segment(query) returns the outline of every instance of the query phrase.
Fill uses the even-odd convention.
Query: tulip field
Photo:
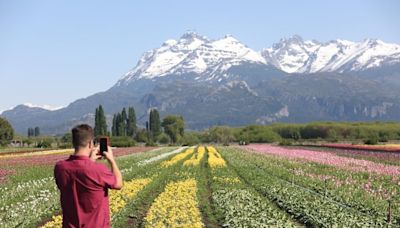
[[[143,147],[120,149],[115,149],[118,164],[123,174],[124,184],[122,190],[109,190],[111,222],[112,227],[400,227],[400,164],[397,160],[397,152],[385,153],[362,151],[351,152],[338,148],[334,151],[304,148],[290,148],[266,144],[252,144],[245,146],[229,146],[201,145],[189,147],[163,147],[153,148]],[[58,190],[55,185],[52,170],[56,161],[66,158],[73,151],[64,150],[24,154],[0,156],[0,227],[61,227],[62,219]]]

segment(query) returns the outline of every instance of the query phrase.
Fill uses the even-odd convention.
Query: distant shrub
[[[132,138],[128,136],[114,136],[110,138],[110,145],[114,147],[131,147],[136,145],[136,141]]]
[[[39,142],[38,141],[37,147],[40,148],[50,148],[52,143],[52,141],[48,139],[45,139],[43,140]]]
[[[171,141],[170,137],[166,134],[165,133],[161,133],[157,138],[157,141],[162,144],[169,144]]]
[[[376,145],[378,142],[378,138],[376,137],[370,137],[370,138],[363,140],[364,144],[371,145]]]
[[[152,147],[157,146],[157,142],[156,144],[153,140],[150,140],[146,142],[145,145],[145,146],[150,147]]]
[[[200,143],[200,141],[198,137],[197,136],[197,135],[189,133],[185,133],[184,136],[179,139],[179,143],[184,146],[192,146]]]
[[[277,142],[281,140],[281,139],[280,135],[273,131],[269,128],[265,126],[259,126],[253,125],[243,128],[239,133],[238,140],[247,143],[268,143]]]
[[[280,146],[289,146],[293,145],[292,140],[284,139],[282,139],[279,143]]]

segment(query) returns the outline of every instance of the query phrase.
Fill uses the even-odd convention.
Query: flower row
[[[214,147],[210,146],[207,147],[208,153],[208,163],[211,168],[221,167],[225,167],[226,166],[226,162],[225,161],[217,151]]]
[[[258,152],[281,156],[290,159],[300,159],[308,161],[314,162],[325,165],[333,166],[357,172],[365,172],[379,174],[384,174],[394,176],[400,175],[400,167],[392,165],[387,165],[366,160],[357,159],[346,157],[342,157],[331,153],[325,152],[314,151],[302,149],[289,149],[281,147],[266,145],[250,145],[246,147]]]
[[[162,162],[161,165],[163,167],[167,167],[175,164],[182,160],[186,157],[194,152],[194,148],[193,147],[186,149],[184,152],[180,153],[179,154],[174,156],[174,157],[167,161]]]
[[[180,153],[181,152],[187,148],[188,147],[182,147],[180,148],[179,148],[170,152],[161,154],[157,156],[153,157],[150,158],[139,162],[138,163],[139,166],[144,165],[161,160],[169,156]]]
[[[197,186],[196,181],[192,178],[183,181],[171,182],[166,186],[164,191],[157,197],[151,206],[145,218],[145,227],[203,227],[202,219],[197,200]]]
[[[197,166],[199,165],[201,161],[205,154],[205,147],[203,146],[199,146],[197,150],[197,153],[193,154],[192,157],[184,162],[184,165],[189,166],[187,165]]]

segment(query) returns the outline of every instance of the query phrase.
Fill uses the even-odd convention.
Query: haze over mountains
[[[290,122],[299,122],[324,120],[341,121],[400,120],[400,44],[389,44],[377,39],[366,39],[360,42],[341,40],[335,40],[323,43],[313,40],[304,40],[298,35],[282,39],[271,47],[260,50],[253,50],[230,35],[220,39],[213,40],[189,31],[177,40],[167,40],[158,48],[145,52],[134,68],[128,72],[108,90],[73,102],[66,107],[54,111],[21,105],[2,113],[11,123],[18,133],[25,134],[28,127],[39,126],[44,133],[59,134],[65,133],[73,125],[80,122],[93,123],[94,110],[99,104],[103,105],[109,118],[123,107],[134,106],[140,123],[146,121],[148,111],[152,108],[158,108],[161,114],[178,114],[183,116],[189,129],[202,129],[216,124],[236,126],[248,124],[266,124],[279,121]]]

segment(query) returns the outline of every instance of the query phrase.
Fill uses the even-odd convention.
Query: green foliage
[[[136,115],[134,108],[135,107],[129,107],[128,110],[127,128],[127,135],[133,137],[136,133],[137,130]]]
[[[112,135],[115,136],[127,136],[134,137],[137,131],[136,118],[136,116],[135,111],[133,107],[129,107],[128,109],[128,113],[126,112],[126,108],[124,107],[120,113],[117,113],[113,115],[112,125],[111,130]]]
[[[295,140],[304,139],[310,140],[315,139],[322,139],[334,142],[341,140],[366,140],[372,137],[378,137],[378,141],[385,142],[389,140],[400,140],[400,123],[392,122],[315,122],[317,123],[297,124],[274,124],[269,127],[274,131],[279,134],[282,138]]]
[[[231,142],[235,140],[233,129],[227,126],[216,126],[209,129],[209,136],[211,141],[217,143],[221,143],[225,145],[229,145]]]
[[[162,133],[157,137],[157,141],[162,144],[169,144],[171,140],[170,138],[167,134],[163,133]]]
[[[292,141],[293,140],[287,139],[282,139],[279,143],[280,146],[291,146],[293,144]]]
[[[170,115],[164,118],[161,125],[164,129],[164,131],[171,139],[172,143],[176,143],[180,137],[181,137],[185,134],[184,133],[185,124],[182,116],[178,116]]]
[[[158,109],[153,109],[150,111],[149,122],[149,129],[152,137],[154,138],[158,136],[161,132],[161,125],[159,113],[157,110]]]
[[[120,121],[118,125],[119,127],[119,136],[126,136],[127,134],[127,124],[128,118],[127,120],[127,115],[125,107],[122,110],[120,118]]]
[[[5,146],[9,144],[9,142],[13,139],[14,135],[14,131],[10,123],[5,119],[0,117],[0,144],[1,146]]]
[[[110,145],[114,147],[131,147],[136,145],[136,141],[132,138],[128,136],[113,136],[111,137],[110,138]]]
[[[30,138],[24,138],[22,141],[23,144],[29,146],[33,144],[33,140]]]
[[[39,127],[35,127],[34,130],[34,136],[36,137],[40,136],[40,128]]]
[[[103,136],[107,135],[107,126],[105,114],[103,108],[101,104],[97,109],[96,107],[95,116],[95,122],[94,133],[96,137],[99,136]]]
[[[145,144],[145,146],[150,147],[158,146],[157,145],[157,143],[150,139],[151,140],[148,140]]]
[[[61,137],[60,142],[60,143],[59,147],[62,148],[70,148],[74,147],[72,145],[72,134],[73,133],[69,132],[65,134]]]
[[[136,134],[135,136],[135,140],[138,142],[147,142],[149,137],[148,138],[148,134],[146,130],[147,129],[139,129]]]
[[[368,138],[364,140],[363,139],[364,144],[370,145],[374,145],[378,144],[378,140],[379,140],[378,136],[374,135],[372,136],[371,136]]]
[[[54,139],[50,137],[47,137],[42,139],[37,143],[37,147],[40,148],[51,148],[52,146],[53,141],[54,143]]]
[[[250,143],[248,142],[254,143],[258,143],[265,142],[270,143],[279,141],[281,138],[278,134],[274,132],[269,128],[265,126],[259,126],[254,125],[243,128],[239,133],[238,139],[243,142]]]
[[[179,139],[179,143],[182,145],[187,146],[191,146],[196,145],[200,143],[200,141],[196,134],[189,133],[185,133],[184,136]]]

